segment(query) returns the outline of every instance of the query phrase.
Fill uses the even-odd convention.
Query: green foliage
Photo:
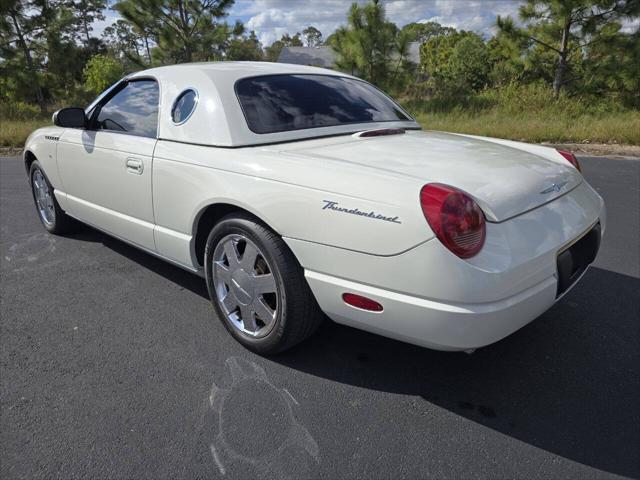
[[[220,21],[227,13],[234,0],[120,0],[113,7],[128,21],[134,25],[141,31],[146,31],[156,42],[155,59],[160,63],[174,63],[212,60],[221,49],[221,45],[228,41],[230,36],[234,33],[226,23]]]
[[[125,20],[119,19],[115,23],[105,28],[103,34],[103,38],[106,43],[111,54],[127,64],[130,68],[149,66],[151,62],[151,57],[149,41],[149,36],[144,30],[140,30],[137,26]]]
[[[411,42],[416,41],[423,44],[433,37],[447,35],[455,32],[454,28],[443,26],[436,22],[427,22],[423,23],[410,23],[404,26],[401,31],[408,35]]]
[[[621,19],[637,17],[640,12],[640,2],[635,0],[527,0],[519,9],[519,16],[524,25],[521,29],[512,19],[497,17],[497,26],[501,32],[512,38],[526,41],[527,55],[530,66],[552,65],[554,95],[557,97],[562,89],[570,87],[575,83],[576,75],[575,67],[581,63],[589,47],[602,42],[611,42],[618,32],[614,25]]]
[[[35,120],[42,116],[40,109],[35,105],[20,101],[3,101],[0,105],[0,117],[4,119],[19,120]]]
[[[87,63],[83,73],[85,81],[85,86],[87,90],[95,94],[100,93],[124,76],[124,70],[120,62],[116,59],[106,55],[98,54],[91,58]]]
[[[490,55],[484,40],[475,33],[463,31],[459,32],[448,32],[444,34],[431,36],[421,47],[422,68],[429,81],[429,86],[439,92],[447,92],[451,94],[457,94],[480,90],[486,86],[489,80],[490,66],[489,61]]]
[[[407,64],[408,45],[411,37],[407,32],[401,33],[395,25],[387,20],[383,6],[379,0],[372,0],[371,3],[362,6],[354,2],[349,9],[347,26],[339,27],[328,42],[338,55],[336,66],[340,69],[356,75],[382,88],[394,90],[398,88],[399,84],[406,80],[411,69]]]
[[[259,61],[263,59],[263,52],[262,47],[254,31],[251,31],[249,35],[235,38],[230,41],[227,49],[226,60],[245,61]]]
[[[304,38],[306,46],[313,47],[318,46],[322,44],[322,32],[313,26],[309,26],[302,31],[302,34]]]

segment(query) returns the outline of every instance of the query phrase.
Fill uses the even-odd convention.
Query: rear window
[[[304,75],[272,75],[247,78],[237,81],[235,88],[249,128],[253,133],[263,134],[305,129],[360,123],[402,121],[412,120],[398,105],[376,88],[364,82],[348,78],[335,76],[302,74]]]

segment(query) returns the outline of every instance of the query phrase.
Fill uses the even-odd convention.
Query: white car
[[[28,139],[23,154],[40,220],[50,233],[62,233],[76,219],[204,277],[215,310],[230,333],[245,346],[262,354],[281,352],[308,337],[326,315],[337,322],[434,349],[468,351],[500,340],[545,312],[579,279],[596,255],[605,226],[604,200],[586,182],[572,153],[517,142],[424,130],[398,103],[373,86],[348,74],[312,67],[271,63],[223,62],[160,67],[132,74],[108,89],[87,108],[62,109],[54,115],[54,126],[38,129]]]

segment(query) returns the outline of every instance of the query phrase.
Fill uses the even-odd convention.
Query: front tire
[[[56,234],[63,234],[72,230],[73,226],[73,221],[62,209],[55,198],[54,191],[43,170],[38,161],[33,161],[30,167],[29,176],[32,192],[38,216],[43,226],[49,233]]]
[[[208,237],[205,250],[205,272],[208,290],[215,310],[226,328],[234,338],[247,348],[259,354],[275,354],[290,348],[309,337],[321,323],[323,316],[304,277],[303,271],[291,251],[279,236],[251,216],[243,213],[227,215],[213,228]]]

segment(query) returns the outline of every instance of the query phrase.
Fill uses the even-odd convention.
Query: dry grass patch
[[[448,131],[523,141],[533,143],[547,142],[624,144],[633,145],[640,145],[640,112],[634,111],[600,115],[596,116],[586,115],[575,118],[566,118],[548,115],[505,115],[500,112],[492,112],[472,114],[462,113],[427,113],[421,112],[414,114],[424,129]]]
[[[51,119],[39,119],[35,120],[0,120],[0,147],[22,147],[24,144],[29,134],[34,130],[43,126],[51,125]]]

